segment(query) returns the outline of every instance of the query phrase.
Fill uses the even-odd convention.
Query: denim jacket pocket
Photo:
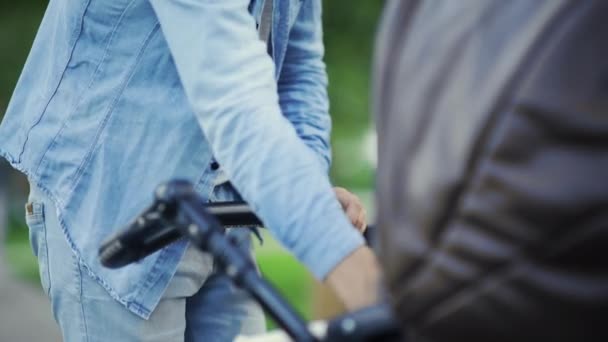
[[[29,228],[29,237],[31,246],[34,253],[38,260],[40,280],[43,289],[48,296],[50,293],[50,279],[48,263],[48,252],[46,230],[44,211],[44,203],[36,201],[32,201],[25,204],[26,220],[27,225]]]

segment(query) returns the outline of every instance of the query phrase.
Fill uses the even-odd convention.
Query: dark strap
[[[269,39],[271,30],[272,19],[273,11],[273,6],[274,0],[264,0],[264,2],[258,30],[259,37],[262,41],[267,43]]]

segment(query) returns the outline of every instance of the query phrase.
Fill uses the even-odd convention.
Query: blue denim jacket
[[[330,123],[323,56],[320,0],[275,0],[272,28],[272,59],[265,44],[257,38],[256,24],[261,4],[247,0],[51,0],[0,129],[0,153],[55,202],[59,221],[71,246],[87,270],[119,301],[139,316],[149,317],[171,278],[184,251],[185,243],[172,245],[137,264],[117,270],[104,269],[96,258],[100,241],[128,222],[151,201],[152,190],[161,182],[178,177],[193,181],[201,195],[209,198],[219,172],[216,161],[236,189],[262,219],[275,237],[321,278],[364,240],[350,225],[334,195],[327,176],[330,159],[329,140]]]

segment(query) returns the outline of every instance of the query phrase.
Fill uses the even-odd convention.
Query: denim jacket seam
[[[137,315],[148,317],[151,313],[146,307],[138,302],[132,301],[128,301],[126,305],[127,308],[133,312],[137,313]]]
[[[143,43],[139,49],[135,60],[131,66],[128,76],[124,79],[104,115],[95,133],[91,143],[91,146],[85,155],[77,170],[76,169],[74,180],[72,185],[67,194],[71,194],[78,183],[86,167],[89,163],[96,150],[100,145],[98,143],[100,136],[104,130],[110,117],[111,117],[115,107],[122,95],[127,85],[133,76],[145,49],[154,35],[159,30],[160,26],[157,21],[153,27],[147,35]]]
[[[116,24],[113,28],[108,42],[104,50],[103,54],[92,75],[86,89],[90,89],[95,82],[95,80],[100,71],[102,66],[108,55],[108,51],[118,29],[123,22],[124,15],[136,0],[132,0],[125,8],[122,12]],[[81,102],[83,95],[79,97],[70,110],[70,114],[67,116],[58,132],[55,135],[43,153],[34,172],[37,172],[44,163],[46,155],[49,151],[55,147],[59,136],[63,133],[67,123],[72,115],[77,109]],[[75,41],[74,48],[78,41],[78,37]],[[53,97],[53,96],[50,97],[49,104]],[[71,59],[70,57],[68,64]]]
[[[13,157],[11,153],[0,148],[0,157],[2,157],[6,159],[9,163],[15,167],[17,166],[14,166],[20,163]]]
[[[73,36],[73,43],[71,44],[69,56],[65,62],[65,64],[62,69],[62,71],[53,88],[53,89],[45,100],[45,103],[38,117],[28,129],[20,152],[17,158],[17,162],[21,162],[30,135],[33,128],[37,126],[41,121],[52,100],[55,96],[65,75],[69,63],[72,59],[75,48],[79,38],[82,33],[82,28],[84,21],[84,17],[88,9],[90,4],[90,0],[88,0],[81,15],[79,19],[80,24],[77,31]]]

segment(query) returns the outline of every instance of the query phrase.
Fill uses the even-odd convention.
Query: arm
[[[328,83],[326,69],[323,60],[324,50],[322,28],[322,5],[320,0],[308,0],[303,3],[290,34],[286,52],[278,82],[279,101],[284,116],[291,122],[300,138],[315,154],[324,171],[328,173],[331,163],[330,135],[331,131],[331,118],[329,114],[329,102],[327,92]],[[354,195],[345,189],[336,187],[335,192],[344,210],[357,229],[362,232],[366,230],[366,213],[359,199]]]
[[[264,44],[258,40],[253,19],[247,11],[249,0],[189,0],[151,0],[170,49],[187,96],[216,157],[233,184],[282,244],[295,254],[321,280],[348,256],[363,245],[363,239],[352,227],[341,209],[325,173],[319,167],[315,155],[302,141],[280,111],[272,62],[266,53]]]
[[[329,115],[329,104],[327,92],[327,74],[323,60],[324,50],[321,14],[322,10],[321,0],[308,0],[303,2],[295,23],[290,33],[287,49],[278,82],[279,99],[283,114],[294,126],[298,135],[315,153],[325,171],[329,170],[331,159],[330,139],[331,127],[331,119]]]

